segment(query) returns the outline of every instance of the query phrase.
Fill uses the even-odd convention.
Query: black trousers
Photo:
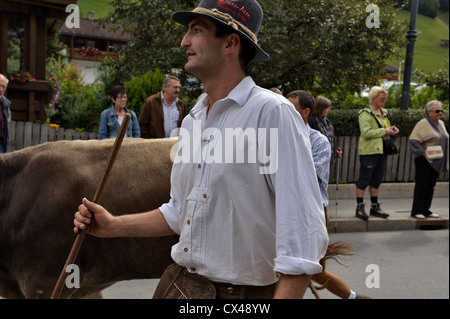
[[[421,156],[415,159],[415,179],[414,197],[412,209],[411,216],[414,216],[418,214],[422,214],[425,216],[432,214],[429,210],[432,202],[434,192],[434,188],[436,184],[439,173],[431,167],[431,166],[424,156]]]

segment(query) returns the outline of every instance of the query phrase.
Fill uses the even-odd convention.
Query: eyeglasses
[[[442,110],[436,110],[434,111],[436,114],[443,113],[445,112]]]

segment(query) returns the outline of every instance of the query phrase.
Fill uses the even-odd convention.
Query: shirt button
[[[202,167],[202,165],[200,164],[198,164],[198,168],[201,169]]]
[[[184,252],[188,252],[189,250],[186,246],[184,249]]]
[[[205,137],[203,137],[203,141],[206,141],[204,142],[208,141],[208,139],[205,135]]]
[[[205,198],[207,198],[207,194],[203,194],[203,198],[207,199]]]
[[[191,221],[189,220],[187,220],[187,224],[190,225],[191,223]]]

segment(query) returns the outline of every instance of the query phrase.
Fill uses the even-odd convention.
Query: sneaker
[[[378,203],[373,203],[371,204],[370,215],[373,216],[383,218],[388,218],[389,216],[390,215],[386,213],[380,208],[380,204]]]
[[[425,219],[426,217],[422,214],[418,214],[411,216],[414,217],[418,219]]]
[[[434,218],[439,218],[439,215],[434,213],[430,212],[430,214],[425,217],[429,217]]]
[[[359,203],[358,205],[357,203],[356,213],[356,217],[361,219],[367,221],[369,217],[365,212],[365,204],[363,203]]]

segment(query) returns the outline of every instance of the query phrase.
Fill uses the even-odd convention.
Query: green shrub
[[[73,129],[93,131],[97,130],[101,107],[98,102],[99,90],[99,85],[84,85],[82,82],[81,69],[75,65],[71,64],[64,66],[60,60],[52,59],[47,65],[47,72],[54,77],[59,88],[59,92],[56,103],[53,102],[46,106],[46,112],[49,123],[58,124],[67,129]]]
[[[125,86],[128,92],[128,97],[127,108],[133,110],[139,116],[140,111],[143,103],[148,97],[155,94],[161,91],[165,75],[158,69],[154,72],[148,72],[144,75],[137,77],[133,77],[130,81],[126,81]]]

